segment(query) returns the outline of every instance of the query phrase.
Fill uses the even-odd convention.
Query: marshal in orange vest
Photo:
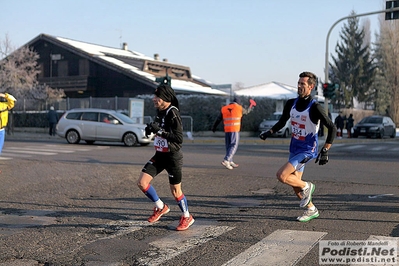
[[[241,120],[243,113],[242,108],[243,110],[242,106],[234,102],[222,107],[221,111],[223,118],[224,128],[224,132],[239,132],[241,127]]]

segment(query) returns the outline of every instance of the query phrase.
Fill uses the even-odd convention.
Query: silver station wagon
[[[62,116],[57,124],[56,129],[57,135],[66,139],[69,144],[78,144],[82,139],[88,144],[92,144],[96,141],[102,141],[123,142],[125,145],[130,147],[138,145],[138,144],[144,146],[150,143],[154,136],[153,134],[147,137],[145,135],[145,129],[146,125],[136,123],[126,115],[112,110],[88,108],[90,109],[73,109],[68,111]]]
[[[259,131],[262,132],[270,130],[279,120],[282,115],[282,112],[274,112],[269,118],[265,119],[260,123],[259,127]],[[286,123],[284,127],[277,132],[273,133],[273,136],[279,136],[284,138],[291,137],[291,119],[289,119]]]

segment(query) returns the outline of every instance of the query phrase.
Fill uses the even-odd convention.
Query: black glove
[[[154,133],[157,133],[160,129],[161,131],[161,127],[160,127],[158,122],[152,122],[148,125],[151,127],[151,131]]]
[[[321,152],[318,155],[316,159],[315,163],[318,163],[319,161],[319,165],[324,165],[328,163],[329,159],[328,154],[328,150],[324,148],[323,148]]]
[[[145,135],[148,139],[149,134],[150,136],[152,132],[152,126],[151,128],[150,124],[147,124],[146,128],[145,126]]]
[[[269,131],[271,130],[267,131],[262,132],[259,136],[261,138],[259,139],[265,140],[267,140],[265,139],[269,137],[273,134]]]

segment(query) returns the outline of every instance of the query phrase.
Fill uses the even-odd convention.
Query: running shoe
[[[225,160],[220,163],[228,169],[231,170],[233,169],[233,166],[231,166],[230,162],[229,162]]]
[[[154,211],[151,217],[148,218],[148,222],[153,223],[159,220],[163,215],[168,213],[170,211],[170,207],[169,209],[168,205],[164,204],[164,208],[162,209],[160,209],[156,207],[154,207]]]
[[[309,187],[307,189],[302,191],[302,198],[300,203],[300,207],[304,207],[308,205],[311,202],[312,198],[312,194],[313,194],[315,189],[315,185],[313,183],[309,182],[307,182]]]
[[[191,213],[189,217],[186,217],[182,216],[179,222],[179,224],[176,228],[177,231],[180,231],[187,230],[194,222],[195,221]]]
[[[319,217],[319,213],[316,207],[315,210],[311,211],[313,210],[307,209],[302,215],[302,216],[297,217],[297,220],[301,222],[307,222],[318,217]]]
[[[230,164],[233,168],[237,168],[239,165],[233,162],[230,162]]]

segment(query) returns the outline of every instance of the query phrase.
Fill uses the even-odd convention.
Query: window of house
[[[64,60],[60,61],[56,61],[58,62],[58,77],[67,77],[68,75],[68,61]]]
[[[80,75],[84,76],[89,75],[89,61],[86,59],[79,59],[79,75]]]
[[[68,60],[68,76],[78,76],[79,74],[79,60],[75,58],[71,58],[73,59]]]

